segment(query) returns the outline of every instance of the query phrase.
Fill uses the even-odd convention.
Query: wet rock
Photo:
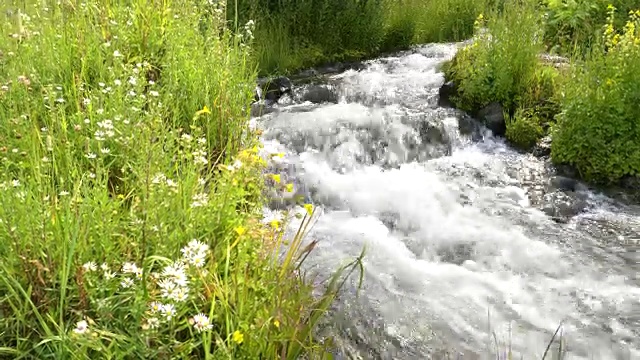
[[[318,104],[325,103],[338,103],[338,96],[336,92],[335,88],[329,85],[310,85],[305,87],[301,96],[301,101],[307,101]]]
[[[554,176],[549,179],[549,192],[559,191],[568,192],[586,191],[589,189],[585,185],[574,179],[562,176]]]
[[[482,139],[482,135],[481,128],[477,121],[475,121],[472,117],[464,113],[457,116],[458,120],[458,131],[463,135],[471,136],[473,141],[479,141]]]
[[[272,113],[277,111],[277,109],[263,102],[255,102],[251,104],[251,117],[260,117],[267,114]]]
[[[547,157],[551,155],[551,138],[550,136],[546,136],[540,140],[532,150],[532,154],[537,157]]]
[[[542,200],[542,211],[553,219],[558,222],[566,222],[571,218],[583,212],[588,206],[587,200],[580,196],[570,196],[562,192],[546,193]]]
[[[455,107],[452,101],[452,97],[457,96],[457,87],[453,81],[448,81],[442,85],[439,89],[438,106],[451,108]]]
[[[422,121],[418,126],[418,131],[423,143],[436,144],[447,144],[451,142],[448,134],[443,124],[441,123],[433,123],[429,121]]]
[[[256,88],[255,101],[262,100],[272,102],[276,102],[285,94],[290,94],[292,91],[293,85],[290,79],[283,76],[273,78],[264,78],[258,79]]]
[[[640,192],[640,176],[625,176],[620,182],[622,188],[626,190],[631,190]]]
[[[480,110],[477,114],[478,118],[483,122],[486,127],[492,131],[494,135],[499,136],[503,136],[506,132],[506,124],[504,114],[504,109],[500,103],[494,102],[488,105]]]

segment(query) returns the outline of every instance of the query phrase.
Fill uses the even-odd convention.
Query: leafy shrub
[[[545,43],[555,52],[573,55],[577,50],[583,57],[593,46],[597,46],[602,28],[607,24],[606,7],[610,3],[622,13],[626,14],[640,6],[637,0],[545,0],[543,4],[546,13],[545,34]],[[623,27],[626,19],[614,19],[613,25],[617,28]]]
[[[543,128],[540,124],[540,118],[532,111],[527,111],[521,108],[515,112],[514,117],[506,120],[506,138],[517,146],[525,150],[533,147],[544,134]]]
[[[446,68],[446,77],[455,81],[459,91],[457,106],[468,111],[474,111],[494,101],[502,104],[509,112],[513,112],[527,92],[532,79],[539,65],[537,58],[541,48],[541,42],[539,29],[540,19],[537,10],[531,5],[515,3],[505,4],[502,14],[492,13],[487,22],[481,15],[476,22],[476,34],[472,43],[460,50],[453,61]]]
[[[640,109],[638,105],[640,101],[640,11],[633,12],[621,33],[617,33],[614,24],[615,8],[610,5],[608,23],[604,32],[604,43],[592,51],[586,60],[574,66],[571,76],[563,88],[564,95],[560,100],[561,111],[552,144],[552,157],[555,162],[573,165],[585,179],[601,182],[613,182],[627,175],[640,175]]]

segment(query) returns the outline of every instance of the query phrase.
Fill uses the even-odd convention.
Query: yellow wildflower
[[[617,34],[613,37],[612,41],[611,41],[614,46],[618,44],[620,39],[620,35],[618,34]]]
[[[279,320],[277,319],[276,318],[273,322],[274,326],[277,328],[279,328],[280,324]]]
[[[280,228],[280,221],[276,219],[272,220],[270,222],[271,227],[277,230],[281,229]]]
[[[294,185],[292,184],[294,183],[290,183],[285,185],[285,190],[288,192],[293,192]]]
[[[236,233],[240,236],[241,236],[246,233],[246,228],[242,226],[239,226],[234,229]]]
[[[196,116],[199,116],[203,114],[211,114],[211,112],[207,106],[205,105],[202,110],[200,110],[196,112]]]
[[[272,177],[275,182],[279,184],[281,181],[281,176],[278,174],[273,174]]]
[[[235,343],[240,344],[244,341],[244,336],[240,331],[236,330],[232,335],[232,339]]]
[[[312,215],[314,208],[312,204],[304,204],[304,207],[308,214],[311,215]]]

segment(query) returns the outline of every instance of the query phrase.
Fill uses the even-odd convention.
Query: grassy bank
[[[281,219],[262,220],[263,169],[270,156],[261,157],[256,134],[248,129],[248,106],[252,98],[255,78],[251,22],[234,33],[224,21],[224,10],[186,0],[166,1],[15,1],[4,1],[0,7],[0,178],[0,357],[16,359],[174,358],[241,359],[278,358],[297,359],[303,352],[313,358],[323,357],[324,349],[311,338],[311,330],[335,294],[336,283],[328,282],[326,294],[312,297],[312,288],[297,270],[301,258],[310,248],[301,248],[302,231],[293,239],[283,239]],[[307,205],[302,227],[308,226],[313,207]],[[290,245],[284,257],[276,257],[284,240]]]
[[[458,41],[472,36],[474,19],[487,7],[502,0],[440,0],[289,0],[239,0],[236,9],[235,4],[228,7],[228,19],[234,22],[237,14],[241,24],[253,18],[256,22],[255,36],[258,41],[255,48],[261,74],[284,73],[324,63],[357,60],[373,56],[381,52],[406,48],[413,44],[440,41]]]
[[[640,13],[635,9],[640,7],[636,1],[616,1],[612,4],[601,1],[563,2],[550,0],[545,2],[523,1],[509,3],[502,12],[490,12],[477,20],[475,41],[460,52],[452,62],[445,66],[447,78],[456,84],[458,93],[454,103],[461,108],[474,112],[492,103],[502,104],[506,119],[506,137],[513,143],[525,149],[532,148],[544,135],[550,135],[552,140],[552,160],[557,164],[568,165],[575,169],[580,177],[597,184],[612,184],[640,175],[640,123],[637,102],[640,97],[640,80],[638,69],[640,62]],[[568,64],[553,64],[540,58],[543,51],[568,56]]]

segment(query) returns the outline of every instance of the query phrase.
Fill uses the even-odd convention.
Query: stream
[[[307,239],[319,241],[304,270],[327,277],[339,266],[357,257],[366,245],[364,282],[358,294],[356,275],[337,302],[328,327],[321,331],[332,334],[340,350],[337,359],[506,359],[510,347],[515,359],[540,359],[560,323],[566,359],[640,359],[640,209],[557,175],[548,160],[515,150],[461,111],[438,106],[438,90],[445,80],[437,65],[454,56],[459,44],[432,44],[363,63],[359,68],[315,76],[313,81],[300,81],[264,115],[252,117],[252,125],[263,129],[262,140],[266,153],[286,153],[269,170],[280,173],[284,182],[294,182],[295,192],[322,209]],[[269,218],[288,205],[287,193],[281,201],[274,201],[264,214]],[[549,352],[560,347],[556,341]]]

